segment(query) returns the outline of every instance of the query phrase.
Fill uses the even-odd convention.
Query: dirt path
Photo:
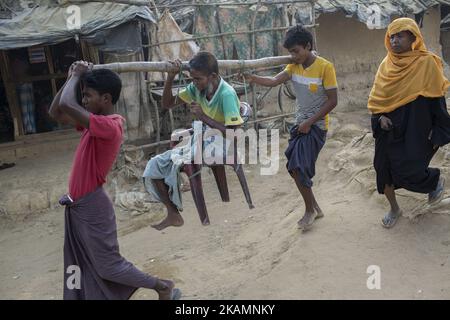
[[[160,219],[163,213],[150,213],[132,217],[118,210],[117,214],[122,255],[145,271],[160,276],[174,279],[187,299],[373,299],[450,299],[450,208],[444,206],[428,209],[424,206],[426,195],[416,195],[402,190],[398,200],[409,216],[423,214],[414,219],[402,218],[393,230],[383,229],[379,223],[387,204],[374,190],[373,170],[371,166],[373,148],[370,135],[363,136],[368,131],[367,116],[363,114],[337,114],[325,148],[319,158],[314,190],[317,199],[326,216],[317,222],[311,230],[305,233],[299,232],[295,225],[305,208],[294,185],[284,168],[285,164],[284,156],[280,155],[280,172],[273,176],[260,176],[258,167],[246,166],[246,173],[256,209],[248,210],[236,177],[231,170],[227,172],[231,203],[222,203],[212,175],[205,171],[203,177],[211,225],[206,227],[200,224],[190,193],[184,193],[185,210],[183,214],[185,225],[181,228],[171,228],[158,232],[150,228],[149,224]],[[63,211],[59,209],[40,214],[20,224],[2,220],[0,239],[0,299],[62,299],[62,277]],[[369,290],[366,285],[368,265],[378,265],[381,271],[381,290]],[[450,181],[448,166],[444,151],[440,151],[434,161]],[[156,299],[154,291],[140,289],[133,299]],[[284,138],[279,151],[284,151],[286,143]],[[344,118],[347,125],[340,126]]]

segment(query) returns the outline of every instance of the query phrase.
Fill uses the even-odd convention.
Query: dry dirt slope
[[[256,209],[251,210],[247,208],[237,180],[232,172],[228,172],[231,202],[222,204],[212,176],[205,171],[203,175],[211,226],[201,227],[190,193],[185,193],[185,227],[158,232],[148,227],[150,223],[161,218],[163,214],[160,206],[152,206],[151,212],[136,216],[117,210],[122,254],[145,271],[175,280],[187,299],[339,299],[361,298],[450,299],[450,207],[445,205],[431,209],[424,206],[427,196],[401,191],[399,201],[411,219],[402,218],[393,230],[383,230],[379,222],[388,204],[375,192],[374,174],[371,164],[373,153],[373,142],[368,130],[367,114],[338,114],[334,116],[326,147],[320,154],[314,191],[326,215],[309,232],[301,233],[296,228],[296,223],[304,209],[297,190],[284,169],[285,159],[280,154],[280,172],[274,176],[260,176],[258,167],[247,166],[247,177]],[[61,299],[62,271],[63,217],[59,208],[36,216],[16,224],[3,218],[0,237],[0,298],[17,299]],[[381,269],[381,290],[368,290],[366,286],[368,265],[378,265]],[[445,158],[445,150],[440,150],[433,163],[440,166],[449,181],[449,160]],[[133,299],[155,299],[155,294],[149,290],[139,290]],[[280,151],[284,150],[287,141],[283,139]]]

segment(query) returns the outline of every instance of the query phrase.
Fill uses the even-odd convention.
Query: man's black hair
[[[314,49],[313,48],[313,37],[312,33],[301,25],[297,25],[288,29],[286,33],[285,38],[283,45],[286,49],[290,49],[296,45],[300,45],[306,48],[307,44],[310,43],[311,48],[310,50]]]
[[[189,62],[189,68],[192,69],[199,71],[207,75],[214,73],[218,74],[219,72],[218,63],[216,57],[212,54],[208,52],[204,51],[199,51]]]
[[[122,84],[121,80],[118,74],[108,69],[98,69],[87,72],[83,75],[82,80],[83,85],[90,88],[96,90],[100,94],[104,94],[109,93],[112,98],[112,103],[115,104],[118,100],[121,92]]]

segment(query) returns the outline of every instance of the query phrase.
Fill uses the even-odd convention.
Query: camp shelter
[[[155,22],[154,15],[148,7],[135,0],[136,5],[117,2],[59,1],[12,1],[6,0],[0,2],[0,71],[1,75],[0,90],[0,145],[5,149],[5,141],[10,149],[22,144],[34,144],[44,140],[57,141],[75,135],[74,131],[55,123],[48,115],[48,108],[55,94],[65,82],[68,68],[73,61],[84,59],[99,64],[114,62],[141,61],[148,59],[148,50],[144,50],[142,46],[148,43],[148,29],[150,24]],[[116,111],[126,118],[125,138],[132,140],[151,135],[153,129],[149,107],[147,88],[143,73],[128,73],[122,75],[123,89]]]

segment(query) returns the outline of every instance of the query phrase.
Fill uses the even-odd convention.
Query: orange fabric
[[[419,28],[415,21],[409,18],[400,18],[393,21],[388,27],[385,37],[385,46],[388,52],[378,69],[368,102],[368,109],[374,114],[391,112],[400,107],[414,100],[419,96],[430,97],[440,97],[445,95],[450,83],[445,77],[443,71],[443,65],[440,57],[428,51],[425,44]],[[416,39],[412,46],[412,50],[401,54],[397,54],[392,51],[390,44],[390,36],[403,31],[410,31],[415,35]]]

